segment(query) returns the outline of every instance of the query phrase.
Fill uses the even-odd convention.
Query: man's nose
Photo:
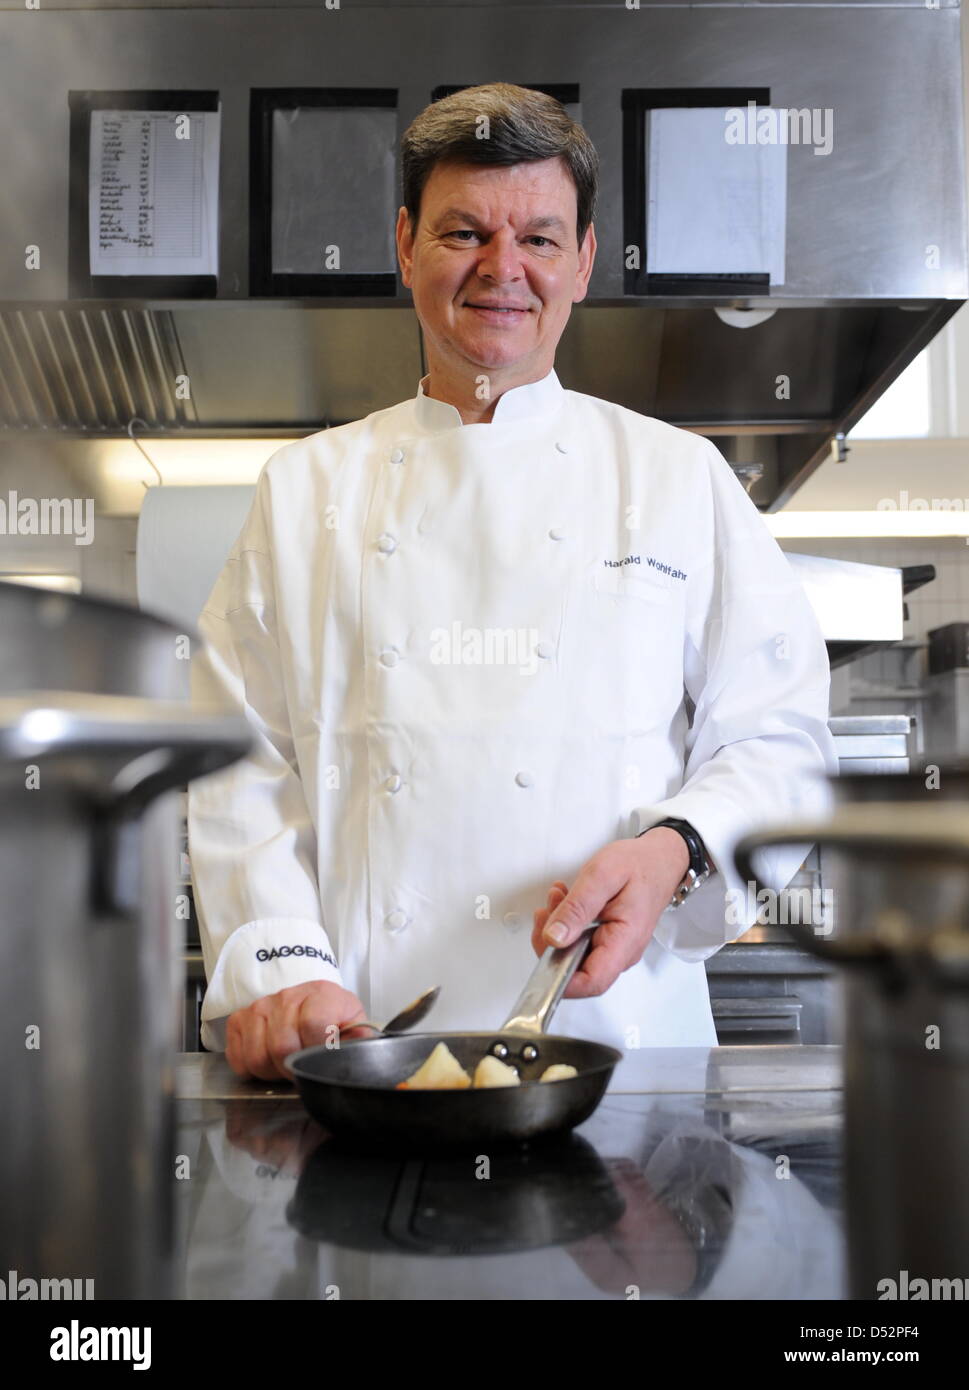
[[[523,278],[522,253],[512,232],[495,234],[483,248],[477,263],[477,272],[482,278],[497,284],[506,284]]]

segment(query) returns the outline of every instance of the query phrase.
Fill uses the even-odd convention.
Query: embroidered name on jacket
[[[609,568],[618,568],[630,564],[640,565],[645,557],[645,564],[675,579],[684,580],[688,577],[685,572],[664,563],[651,556],[642,557],[638,555],[628,555],[621,560],[613,560],[605,559],[603,563]]]
[[[317,958],[336,967],[336,962],[332,954],[311,946],[296,945],[270,949],[261,949],[256,952],[256,959],[261,962],[265,962],[280,958],[284,958],[292,956]]]

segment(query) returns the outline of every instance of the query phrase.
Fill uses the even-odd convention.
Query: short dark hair
[[[434,165],[446,161],[505,166],[562,157],[577,190],[577,241],[580,246],[596,212],[598,155],[585,130],[570,117],[562,104],[545,93],[507,83],[494,83],[466,88],[430,104],[414,119],[402,138],[402,196],[413,228],[418,222],[422,192]],[[481,117],[487,118],[488,138],[481,138]]]

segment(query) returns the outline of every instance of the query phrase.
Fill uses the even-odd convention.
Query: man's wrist
[[[683,880],[690,866],[690,854],[688,846],[682,836],[670,826],[657,826],[640,833],[637,838],[644,840],[649,837],[650,843],[662,844],[664,848],[664,855],[670,861],[671,869],[676,875],[673,885],[674,889]]]
[[[679,907],[689,895],[698,889],[715,870],[700,836],[696,829],[688,822],[679,818],[668,818],[642,831],[639,835],[656,834],[665,829],[682,842],[686,856],[686,866],[672,893],[670,907]],[[677,862],[682,863],[682,852]]]

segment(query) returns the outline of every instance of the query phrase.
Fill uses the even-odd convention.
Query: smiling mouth
[[[530,312],[528,308],[524,306],[497,306],[485,304],[477,304],[468,302],[465,306],[481,312],[508,314],[518,314]]]

